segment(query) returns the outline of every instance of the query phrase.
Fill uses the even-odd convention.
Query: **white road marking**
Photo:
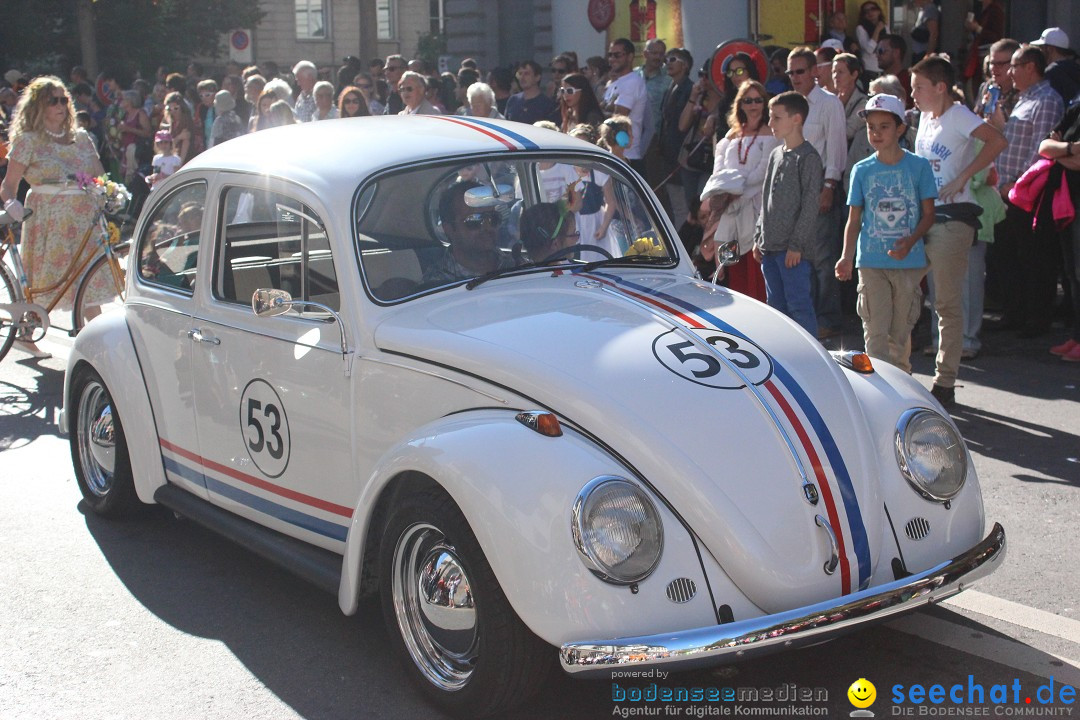
[[[943,605],[949,605],[998,619],[1048,635],[1061,638],[1080,645],[1080,621],[1003,599],[975,590],[966,590],[942,602]]]
[[[1066,683],[1075,687],[1080,686],[1080,660],[1060,656],[1045,652],[1013,640],[984,633],[978,633],[965,626],[925,614],[906,616],[888,623],[887,627],[911,635],[1030,674],[1046,679],[1053,677],[1056,682]]]

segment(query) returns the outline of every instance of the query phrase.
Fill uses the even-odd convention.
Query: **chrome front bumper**
[[[617,667],[657,667],[681,669],[731,662],[786,649],[819,643],[862,625],[878,622],[954,595],[995,570],[1005,556],[1005,531],[999,523],[984,540],[969,550],[924,572],[832,600],[772,615],[679,632],[611,640],[565,643],[559,652],[563,670],[573,674],[602,675]]]

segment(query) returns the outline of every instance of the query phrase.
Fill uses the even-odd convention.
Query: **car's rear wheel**
[[[95,513],[102,516],[116,518],[132,515],[141,507],[135,489],[123,427],[110,394],[100,376],[92,370],[82,370],[76,377],[71,388],[72,408],[72,426],[70,434],[71,455],[79,488],[86,502]]]
[[[380,545],[381,600],[393,644],[409,673],[419,682],[428,698],[448,712],[478,716],[501,712],[525,700],[541,686],[555,657],[555,650],[531,633],[517,616],[504,595],[476,539],[457,505],[442,491],[431,489],[412,494],[390,514]]]

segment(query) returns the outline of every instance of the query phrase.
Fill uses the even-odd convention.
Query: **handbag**
[[[701,135],[686,142],[679,154],[679,164],[689,170],[699,172],[711,172],[713,167],[713,149],[707,135]]]

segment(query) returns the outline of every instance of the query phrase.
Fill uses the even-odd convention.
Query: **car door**
[[[253,291],[268,288],[287,290],[293,298],[314,301],[336,311],[343,309],[336,272],[342,266],[315,208],[318,201],[300,188],[282,181],[239,176],[226,179],[215,193],[216,231],[212,273],[206,273],[192,324],[192,373],[203,471],[211,501],[238,514],[292,536],[332,550],[342,551],[355,498],[355,483],[349,480],[352,469],[352,381],[342,349],[341,326],[331,313],[312,307],[298,307],[277,317],[257,317],[250,306]],[[348,323],[348,311],[342,310],[341,317]]]
[[[167,479],[204,498],[207,494],[199,460],[199,444],[194,422],[196,413],[191,374],[191,342],[188,337],[195,304],[194,294],[201,266],[199,249],[204,230],[204,211],[207,193],[207,181],[197,179],[165,193],[151,195],[147,219],[141,226],[136,241],[135,261],[128,264],[135,269],[134,284],[126,302],[130,330],[149,397]]]

